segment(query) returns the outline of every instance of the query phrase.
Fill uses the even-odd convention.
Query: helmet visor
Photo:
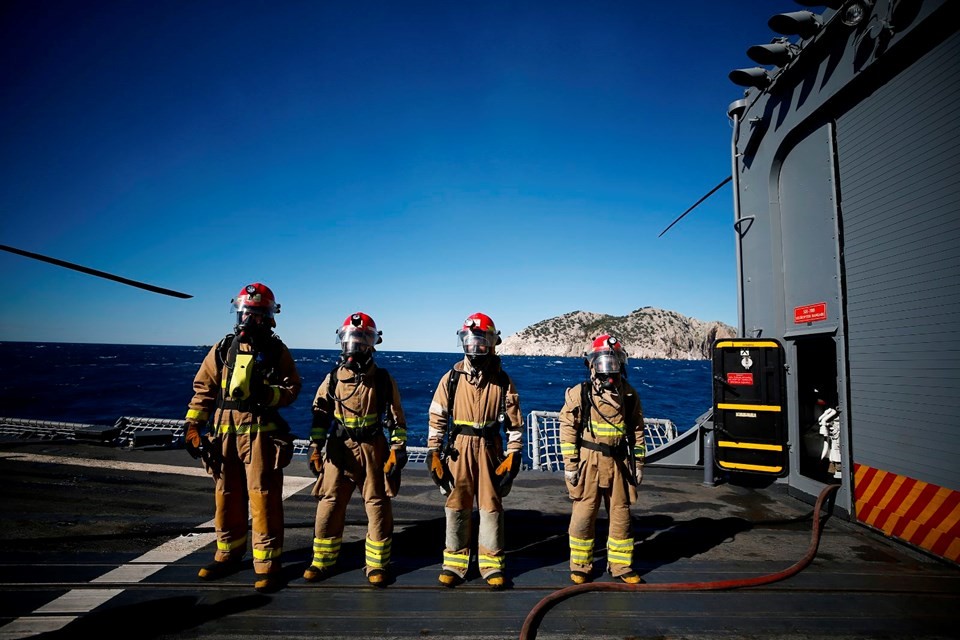
[[[589,359],[590,365],[596,373],[607,375],[621,373],[624,365],[626,364],[626,354],[621,356],[611,350],[591,354]]]
[[[484,355],[492,352],[495,342],[489,333],[479,330],[471,330],[465,329],[458,332],[458,336],[465,355]]]
[[[339,329],[337,333],[337,340],[341,345],[342,353],[347,354],[360,353],[372,351],[377,341],[379,336],[377,332],[370,328],[366,328],[349,325]]]
[[[238,314],[238,318],[247,315],[259,315],[270,319],[274,319],[275,305],[261,301],[253,300],[247,296],[241,296],[233,300],[231,310]]]

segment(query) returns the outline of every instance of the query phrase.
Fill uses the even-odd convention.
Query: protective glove
[[[184,434],[185,448],[192,458],[197,459],[201,458],[201,450],[203,447],[203,439],[200,433],[200,427],[195,423],[187,422],[185,426]]]
[[[221,452],[217,446],[220,440],[213,440],[200,434],[200,426],[194,423],[188,423],[185,428],[185,446],[189,454],[195,459],[200,459],[206,471],[215,478],[219,478],[222,464]]]
[[[323,469],[324,465],[322,455],[323,442],[315,441],[311,443],[309,451],[308,465],[311,472],[319,479],[323,474]]]
[[[260,378],[259,380],[255,380],[251,385],[251,400],[258,405],[264,407],[274,406],[274,402],[276,394],[276,389],[270,385],[268,381],[264,378]]]
[[[439,451],[430,449],[427,453],[426,458],[426,464],[432,480],[439,488],[441,494],[445,496],[449,494],[452,490],[454,485],[453,479],[450,471],[442,457]]]
[[[578,466],[571,470],[565,470],[564,473],[565,480],[572,486],[577,486],[579,482],[580,476],[580,470],[579,466]]]
[[[400,471],[406,466],[408,456],[405,447],[398,447],[400,448],[391,449],[389,456],[384,466],[384,473],[388,478],[392,478],[395,474],[399,475]]]
[[[499,489],[501,497],[507,496],[512,488],[513,481],[519,472],[521,465],[521,454],[515,451],[507,454],[504,460],[497,468],[495,472],[499,479]]]
[[[644,464],[642,459],[636,459],[635,462],[634,474],[635,482],[635,486],[639,487],[642,482],[643,478],[643,468]]]

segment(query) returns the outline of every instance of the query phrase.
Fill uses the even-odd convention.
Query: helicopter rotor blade
[[[0,249],[16,254],[95,276],[100,277],[156,293],[183,299],[193,298],[192,295],[133,280],[98,270],[50,257],[0,244]]]
[[[658,238],[663,236],[667,231],[685,216],[719,189],[732,180],[732,176],[728,176],[684,212],[662,231],[658,236]]]

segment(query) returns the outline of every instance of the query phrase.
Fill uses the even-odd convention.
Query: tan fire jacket
[[[262,433],[285,435],[290,429],[280,417],[276,409],[291,405],[296,399],[303,385],[291,353],[278,337],[274,336],[270,348],[276,356],[265,360],[260,370],[270,386],[267,405],[243,405],[243,409],[225,409],[218,407],[217,399],[222,389],[223,399],[228,405],[233,402],[227,391],[229,371],[225,361],[221,367],[218,352],[219,345],[214,345],[206,355],[194,379],[193,385],[194,395],[189,404],[186,420],[202,426],[212,417],[211,426],[220,435],[233,434],[244,435]],[[239,352],[251,353],[253,349],[249,343],[238,343]]]
[[[346,367],[340,367],[326,376],[318,388],[312,406],[314,425],[311,431],[311,440],[321,443],[333,434],[329,432],[332,419],[358,435],[368,434],[371,429],[381,428],[376,387],[378,366],[371,361],[361,377]],[[398,387],[394,378],[385,370],[379,369],[387,376],[391,398],[386,410],[391,419],[390,430],[387,437],[392,449],[405,446],[407,438],[407,427]],[[337,375],[336,399],[329,397],[330,375]]]
[[[582,442],[606,445],[620,454],[620,459],[634,457],[640,465],[645,454],[643,412],[640,398],[636,391],[626,380],[622,380],[622,391],[618,394],[602,389],[597,382],[584,382],[567,389],[565,393],[565,401],[559,417],[561,450],[564,459],[565,469],[571,471],[576,469],[581,459],[588,453],[602,455],[594,450],[583,450]],[[589,412],[581,411],[582,389],[584,384],[592,384],[592,405]],[[635,444],[632,452],[627,445],[627,424],[632,424]],[[633,405],[633,416],[629,421],[624,414],[625,407]],[[630,396],[636,397],[635,402],[625,400]]]
[[[454,369],[458,374],[449,371],[441,378],[432,400],[429,411],[428,448],[440,449],[445,434],[453,427],[480,429],[487,427],[498,428],[498,416],[501,405],[501,380],[497,374],[474,370],[466,356],[462,361],[455,364]],[[505,404],[508,427],[506,448],[508,452],[522,452],[524,424],[517,390],[511,378],[498,367],[490,367],[501,374],[507,382]],[[448,414],[448,384],[451,375],[460,375],[457,387],[452,419]]]

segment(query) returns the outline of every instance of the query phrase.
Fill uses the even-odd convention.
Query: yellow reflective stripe
[[[253,548],[253,557],[257,560],[270,560],[278,558],[282,555],[282,548],[272,549],[261,549]]]
[[[565,457],[571,457],[575,455],[576,451],[576,445],[573,443],[561,442],[560,449],[561,447],[561,454]]]
[[[224,542],[220,540],[217,540],[217,546],[218,550],[223,551],[229,552],[241,547],[245,546],[248,538],[245,536],[235,541],[231,542]]]
[[[466,554],[451,553],[444,550],[443,559],[444,557],[443,564],[449,566],[465,569],[468,567],[469,560],[469,556]]]
[[[312,565],[322,569],[330,568],[335,564],[340,550],[342,538],[314,538],[313,545],[314,557]]]
[[[324,552],[328,553],[333,552],[338,552],[341,546],[342,538],[338,537],[333,538],[314,538],[313,545],[314,552]]]
[[[570,547],[578,549],[592,549],[594,544],[594,539],[580,539],[570,536]]]
[[[367,537],[365,543],[365,557],[367,566],[373,568],[384,568],[390,563],[391,549],[391,538],[384,541],[374,541]]]
[[[332,567],[335,565],[337,558],[337,554],[315,554],[312,562],[312,566],[322,569],[327,569]]]
[[[717,409],[766,412],[781,412],[781,406],[771,405],[734,404],[724,403],[717,403]]]
[[[770,466],[749,464],[737,463],[731,463],[723,461],[718,461],[719,466],[729,469],[739,470],[760,471],[774,473],[782,472],[783,466]]]
[[[614,437],[623,436],[625,433],[624,423],[609,424],[605,422],[598,422],[591,420],[591,428],[594,435],[602,437]]]
[[[204,422],[208,419],[209,415],[208,411],[204,410],[199,410],[189,409],[186,415],[186,419],[197,422]]]
[[[505,566],[505,556],[493,556],[481,554],[478,557],[478,564],[480,569],[494,569],[503,570]]]
[[[732,347],[737,348],[743,347],[752,348],[779,348],[780,345],[775,342],[769,341],[725,341],[717,343],[716,348],[728,348]]]
[[[312,428],[310,432],[310,439],[315,441],[320,440],[325,440],[327,437],[327,427],[318,427],[316,428]]]
[[[632,562],[632,554],[634,546],[633,539],[619,539],[608,538],[608,546],[607,553],[608,561],[613,564],[630,565]]]
[[[780,445],[752,443],[724,441],[718,441],[717,444],[720,447],[773,451],[782,451],[784,446]]]
[[[572,561],[578,564],[591,564],[593,560],[593,555],[594,539],[580,539],[570,536],[569,545],[570,543],[570,557]]]
[[[481,423],[472,422],[472,421],[455,420],[454,425],[463,427],[463,426],[480,429],[488,427],[496,424],[496,420],[492,420]]]
[[[235,433],[239,435],[250,433],[263,432],[271,432],[279,430],[279,426],[273,422],[265,424],[238,425],[222,424],[218,427],[218,431],[223,434]]]
[[[363,416],[347,417],[339,413],[335,413],[334,418],[346,427],[352,429],[360,429],[377,424],[377,414],[367,414]]]
[[[631,551],[634,546],[634,542],[632,538],[624,539],[618,539],[608,538],[608,550],[622,552]]]
[[[615,552],[611,550],[608,550],[607,558],[611,564],[630,565],[632,562],[632,553],[625,553]]]
[[[281,390],[279,386],[268,386],[271,391],[271,398],[266,406],[274,407],[278,405],[280,398],[281,394]]]
[[[406,428],[395,428],[391,434],[391,443],[397,443],[401,444],[407,442],[407,432]]]

